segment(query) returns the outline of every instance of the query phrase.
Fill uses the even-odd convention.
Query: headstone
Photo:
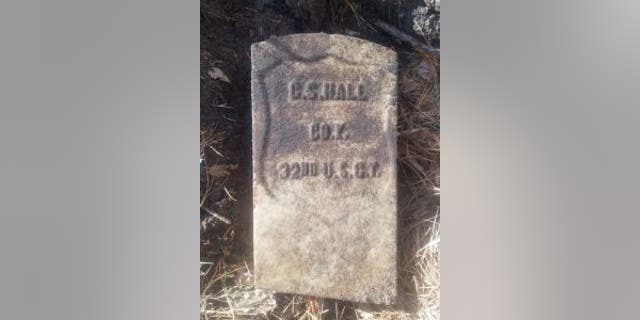
[[[321,34],[294,34],[253,44],[251,48],[252,69],[253,171],[253,236],[255,283],[257,287],[283,292],[370,303],[392,304],[396,295],[396,228],[397,224],[396,183],[396,78],[397,60],[395,52],[382,46],[350,36]]]

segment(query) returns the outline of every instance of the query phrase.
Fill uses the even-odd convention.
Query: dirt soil
[[[419,51],[376,27],[374,22],[378,19],[401,28],[397,12],[379,4],[390,1],[357,1],[353,0],[307,1],[275,0],[239,1],[201,0],[200,96],[201,100],[201,271],[202,319],[315,319],[418,319],[420,294],[413,284],[415,268],[407,267],[406,263],[412,263],[421,245],[403,241],[415,241],[415,232],[426,233],[439,205],[439,55]],[[393,49],[398,53],[400,74],[399,85],[400,98],[398,115],[399,147],[399,192],[402,196],[399,223],[400,232],[406,231],[399,240],[401,279],[398,306],[384,308],[361,306],[344,302],[282,294],[257,292],[251,288],[252,219],[251,180],[250,44],[275,36],[307,32],[319,32],[345,34],[369,40]],[[234,301],[233,289],[250,301]]]

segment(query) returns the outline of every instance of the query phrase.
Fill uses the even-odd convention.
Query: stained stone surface
[[[253,44],[251,48],[252,71],[253,167],[253,221],[255,285],[260,288],[292,293],[371,303],[390,304],[395,301],[397,272],[396,267],[396,95],[397,58],[395,52],[382,46],[353,37],[318,33],[289,35]]]

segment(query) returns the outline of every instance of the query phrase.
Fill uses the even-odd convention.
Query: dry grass
[[[439,107],[439,60],[428,54],[417,53],[409,63],[400,79],[401,104],[398,115],[399,145],[399,150],[401,164],[412,172],[405,172],[409,182],[428,188],[439,188],[439,130],[440,126]],[[412,185],[417,190],[424,191],[417,185]]]
[[[419,249],[416,255],[416,262],[417,268],[416,273],[419,277],[420,281],[416,283],[418,298],[418,302],[420,307],[417,313],[419,319],[430,320],[440,320],[440,251],[439,247],[440,241],[439,210],[437,216],[429,220],[430,226],[427,232],[427,236],[428,242]]]
[[[401,99],[399,111],[399,158],[402,175],[400,180],[408,191],[402,203],[406,204],[400,211],[401,282],[405,283],[406,293],[415,294],[415,300],[405,299],[411,303],[415,303],[415,307],[409,306],[413,318],[428,320],[440,318],[439,306],[440,302],[439,295],[440,274],[439,267],[439,244],[440,240],[439,217],[440,167],[439,70],[439,59],[433,55],[419,52],[414,55],[401,75],[399,87]],[[378,319],[394,319],[382,316]],[[412,283],[412,287],[407,283],[410,279]]]
[[[251,279],[251,275],[249,269],[246,265],[242,266],[238,265],[225,265],[224,258],[214,268],[213,265],[205,270],[201,276],[208,276],[207,273],[213,271],[206,285],[202,291],[200,304],[201,319],[249,319],[266,318],[267,313],[276,308],[276,301],[273,293],[271,292],[254,288],[248,283],[244,283]]]
[[[206,156],[212,152],[221,157],[223,157],[222,153],[218,150],[223,140],[223,134],[215,131],[214,129],[205,128],[200,130],[200,143],[201,167],[206,170],[201,170],[201,181],[200,208],[204,205],[214,188],[214,179],[208,172],[217,164],[211,163],[211,157]]]
[[[214,217],[209,217],[212,225],[205,229],[203,250],[215,250],[201,266],[201,319],[286,319],[315,320],[324,319],[335,320],[368,320],[439,319],[439,274],[439,190],[439,59],[428,54],[416,53],[411,56],[408,63],[401,71],[399,84],[400,94],[398,114],[399,188],[403,189],[399,210],[399,289],[398,303],[394,306],[365,305],[333,300],[278,293],[252,288],[253,276],[249,267],[251,263],[250,252],[243,252],[235,243],[240,221],[230,216],[227,224]],[[219,190],[224,187],[225,179],[235,168],[207,162],[204,185],[208,186],[201,194],[201,203],[205,204],[213,190]],[[205,153],[215,152],[209,149],[219,146],[220,136],[209,132],[203,132],[201,142]],[[231,207],[238,204],[225,197],[226,202],[216,205]],[[215,150],[221,157],[225,150]]]

